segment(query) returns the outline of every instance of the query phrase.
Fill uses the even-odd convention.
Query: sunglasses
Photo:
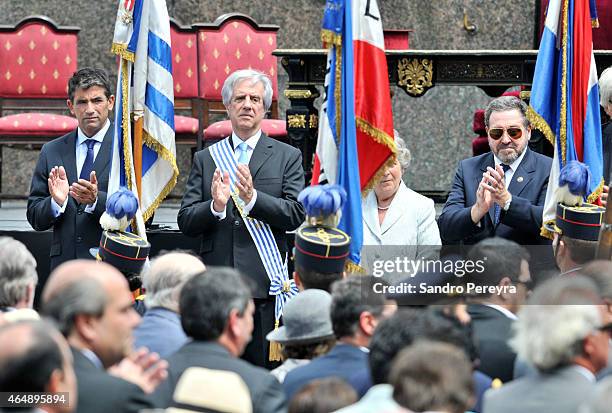
[[[517,127],[512,127],[508,128],[492,128],[488,130],[489,137],[495,140],[501,139],[505,131],[511,139],[517,139],[521,138],[523,133],[521,128]]]

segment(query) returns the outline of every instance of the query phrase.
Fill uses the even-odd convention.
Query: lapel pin
[[[521,176],[517,178],[517,182],[519,182],[519,183],[523,181],[525,179]]]

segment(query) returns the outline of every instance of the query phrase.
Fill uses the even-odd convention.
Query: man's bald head
[[[105,286],[110,282],[122,282],[128,285],[123,275],[111,265],[101,262],[90,260],[73,260],[64,263],[59,266],[51,273],[43,291],[42,298],[43,303],[48,301],[59,292],[71,285],[82,280],[89,279],[97,281],[101,286]]]
[[[145,299],[146,308],[163,307],[178,312],[178,300],[182,286],[193,276],[203,272],[207,269],[200,259],[188,253],[176,252],[172,252],[159,256],[152,260],[150,268],[143,275],[143,283],[147,292]]]

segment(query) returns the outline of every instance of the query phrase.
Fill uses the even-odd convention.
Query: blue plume
[[[114,193],[107,199],[106,208],[106,213],[114,218],[119,219],[125,217],[129,220],[133,219],[138,208],[138,201],[133,192],[122,186],[119,190]]]
[[[309,186],[300,192],[298,199],[304,206],[306,211],[306,215],[313,217],[318,216],[326,216],[335,214],[342,207],[346,200],[347,196],[345,189],[337,185],[332,185],[328,184],[324,185]]]
[[[559,179],[559,187],[566,185],[571,194],[578,196],[586,196],[589,192],[589,185],[591,178],[591,174],[587,165],[575,160],[573,160],[566,163],[566,165],[561,169]]]

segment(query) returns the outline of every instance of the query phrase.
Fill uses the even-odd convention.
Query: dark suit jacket
[[[99,223],[100,217],[105,210],[108,181],[110,153],[112,145],[113,124],[111,123],[96,157],[93,168],[96,172],[98,183],[98,199],[93,214],[84,212],[86,205],[78,204],[75,199],[69,196],[66,210],[55,219],[52,214],[51,198],[48,188],[48,178],[50,170],[55,166],[64,166],[70,184],[78,181],[76,161],[76,150],[77,130],[45,144],[42,148],[32,179],[27,208],[27,220],[36,231],[43,231],[53,228],[53,239],[50,251],[50,259],[51,270],[63,262],[78,258],[92,258],[88,249],[98,246],[102,230]]]
[[[71,348],[73,357],[74,369],[77,381],[78,395],[78,401],[75,413],[135,413],[142,409],[151,408],[151,403],[146,397],[144,392],[136,385],[119,378],[110,375],[105,371],[96,366],[77,349]],[[73,403],[73,395],[69,401]]]
[[[338,344],[328,353],[314,359],[309,363],[303,366],[298,367],[290,371],[283,382],[283,388],[289,401],[303,386],[316,379],[331,377],[339,377],[351,385],[351,378],[366,370],[368,377],[369,375],[368,354],[359,348],[348,344]]]
[[[220,221],[211,212],[212,197],[211,192],[212,177],[216,167],[208,148],[196,153],[177,220],[182,233],[191,236],[202,236],[200,254],[206,265],[232,266],[255,281],[254,298],[268,298],[269,280],[254,244],[242,218],[231,199],[227,205],[225,219]],[[253,152],[249,165],[254,187],[257,191],[257,199],[249,215],[270,225],[281,254],[288,252],[286,231],[295,229],[304,221],[304,208],[297,200],[297,196],[304,186],[304,176],[301,153],[298,149],[270,138],[263,134]]]
[[[494,227],[494,207],[480,222],[480,228],[471,221],[470,208],[476,203],[476,192],[482,177],[488,166],[494,167],[494,160],[492,152],[460,161],[448,199],[439,218],[438,223],[443,241],[450,244],[461,242],[472,245],[485,238],[497,236],[514,241],[522,245],[535,245],[551,243],[539,235],[542,222],[542,216],[552,159],[526,148],[525,156],[514,174],[508,189],[513,198],[508,211],[502,211],[499,224]],[[520,183],[518,177],[523,177]]]
[[[514,367],[516,355],[508,343],[512,335],[512,326],[514,321],[495,309],[484,305],[476,304],[470,304],[468,307],[468,312],[471,317],[473,340],[478,350],[480,361],[479,370],[486,374],[492,378],[498,378],[505,383],[513,379]]]
[[[606,185],[609,185],[610,181],[610,176],[612,172],[611,168],[612,152],[612,120],[602,126],[602,140],[603,162],[603,177]]]
[[[159,385],[152,397],[156,407],[165,408],[171,405],[174,391],[182,374],[190,367],[202,367],[215,370],[231,371],[237,373],[244,381],[250,392],[254,413],[273,413],[286,411],[286,401],[279,382],[265,369],[254,366],[243,360],[232,356],[225,348],[215,342],[191,341],[167,359],[169,364],[167,380]]]

